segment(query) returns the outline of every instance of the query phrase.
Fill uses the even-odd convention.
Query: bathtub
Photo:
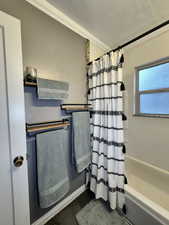
[[[128,180],[128,185],[125,186],[126,192],[127,217],[133,224],[138,225],[169,225],[169,172],[149,164],[130,156],[126,156],[126,168]]]

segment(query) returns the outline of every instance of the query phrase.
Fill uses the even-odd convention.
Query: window
[[[159,116],[164,117],[169,116],[169,58],[165,59],[163,59],[153,63],[142,66],[136,68],[136,94],[135,111],[136,115],[149,116]]]

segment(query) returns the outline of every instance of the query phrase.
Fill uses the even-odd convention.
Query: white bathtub
[[[128,185],[126,185],[126,192],[128,212],[129,219],[136,225],[158,225],[162,224],[164,225],[169,224],[169,172],[161,169],[149,164],[142,161],[136,159],[130,156],[126,156],[126,168],[128,180]]]

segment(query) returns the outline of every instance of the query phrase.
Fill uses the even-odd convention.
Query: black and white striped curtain
[[[89,85],[88,98],[89,103],[93,106],[91,121],[91,130],[92,152],[92,161],[90,169],[90,188],[95,194],[96,198],[101,198],[109,202],[111,208],[114,209],[118,208],[125,209],[124,184],[126,179],[124,169],[124,155],[125,151],[123,129],[123,120],[126,119],[123,113],[123,94],[124,86],[122,80],[122,67],[124,59],[120,50],[104,56],[90,65],[88,71],[88,81]]]

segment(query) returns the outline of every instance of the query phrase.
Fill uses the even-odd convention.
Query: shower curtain
[[[124,157],[125,149],[123,133],[123,122],[126,118],[123,112],[123,95],[124,85],[122,81],[122,67],[124,59],[121,51],[120,51],[105,55],[98,60],[93,62],[88,69],[88,83],[89,87],[88,96],[88,101],[93,107],[90,124],[92,149],[92,161],[90,167],[90,188],[95,194],[95,198],[101,198],[108,202],[112,210],[118,208],[125,210],[124,185],[126,178],[124,174]]]

